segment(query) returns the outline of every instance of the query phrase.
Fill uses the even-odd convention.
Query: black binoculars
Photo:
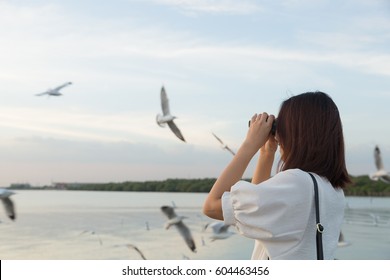
[[[276,119],[275,119],[272,124],[271,131],[269,132],[273,135],[277,134],[276,133]],[[251,121],[249,119],[248,126],[249,128],[250,126]]]

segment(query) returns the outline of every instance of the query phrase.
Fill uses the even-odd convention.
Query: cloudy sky
[[[211,133],[215,133],[236,151],[246,133],[248,120],[254,113],[266,111],[276,115],[283,100],[295,94],[317,90],[326,92],[334,99],[341,113],[345,134],[348,170],[353,176],[374,172],[373,149],[376,144],[381,148],[385,164],[390,170],[390,3],[386,0],[283,0],[279,1],[243,0],[115,0],[111,1],[73,0],[0,0],[0,186],[25,182],[41,185],[57,182],[110,182],[156,180],[171,178],[194,178],[217,177],[232,156],[222,149]],[[156,114],[161,112],[159,94],[163,84],[168,95],[172,114],[178,117],[176,123],[186,139],[185,143],[176,138],[167,127],[161,128],[155,122]],[[61,98],[34,95],[68,81],[74,84],[63,89]],[[251,176],[252,164],[245,176]]]

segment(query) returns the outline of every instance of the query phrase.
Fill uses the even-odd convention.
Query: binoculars
[[[271,131],[269,132],[273,135],[275,135],[276,131],[276,119],[275,119],[272,124]],[[251,122],[249,119],[248,126],[249,128],[251,123]]]

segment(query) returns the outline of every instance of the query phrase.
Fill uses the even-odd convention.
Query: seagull
[[[177,216],[174,210],[171,206],[162,206],[161,209],[164,214],[168,217],[168,220],[165,226],[166,229],[169,229],[172,225],[176,226],[177,229],[181,235],[184,239],[186,243],[191,250],[191,251],[196,252],[196,247],[193,238],[189,229],[183,222],[183,219],[186,217],[181,216]]]
[[[229,237],[235,233],[228,231],[228,229],[230,225],[227,225],[223,222],[214,222],[210,224],[206,224],[204,228],[206,230],[210,226],[213,232],[212,236],[210,237],[211,241],[213,241],[219,239],[225,239]]]
[[[49,96],[60,96],[63,94],[59,92],[61,89],[72,84],[72,82],[67,82],[53,89],[48,89],[47,91],[40,93],[36,94],[36,96],[48,95]]]
[[[0,198],[2,201],[6,211],[7,215],[11,220],[15,220],[16,218],[15,209],[13,201],[10,198],[10,196],[14,194],[14,192],[2,188],[1,190],[0,188]]]
[[[170,112],[169,105],[169,101],[164,87],[162,87],[161,92],[161,103],[163,115],[159,114],[156,116],[156,120],[157,124],[161,127],[164,127],[166,123],[167,124],[175,135],[181,140],[185,142],[186,142],[182,134],[178,128],[173,121],[176,117],[171,115]]]
[[[235,154],[236,153],[232,151],[223,141],[212,132],[213,136],[219,141],[222,146],[222,149],[224,149],[228,151],[234,156]]]
[[[377,181],[378,179],[386,183],[390,183],[390,175],[384,168],[384,167],[381,156],[380,151],[378,146],[376,146],[374,150],[374,155],[375,163],[377,170],[375,173],[370,174],[370,179]]]

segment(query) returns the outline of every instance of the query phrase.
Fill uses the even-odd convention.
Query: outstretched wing
[[[223,145],[224,145],[223,141],[212,132],[213,136]]]
[[[177,228],[180,234],[184,239],[187,245],[191,250],[191,251],[196,252],[196,247],[193,238],[189,229],[183,222],[178,222],[180,223],[176,224],[176,228]]]
[[[161,210],[168,218],[168,219],[172,219],[176,217],[177,217],[177,216],[174,210],[171,206],[163,206],[162,205]]]
[[[169,115],[170,113],[169,105],[169,101],[164,87],[162,87],[161,92],[161,104],[163,115]]]
[[[236,153],[227,146],[224,148],[229,151],[234,157],[235,154]]]
[[[47,92],[46,90],[46,92],[35,94],[37,96],[42,96],[50,93]]]
[[[173,121],[169,121],[168,124],[168,125],[174,134],[181,140],[185,142],[186,142],[181,132],[178,128]]]
[[[16,216],[14,207],[14,203],[12,201],[9,197],[5,197],[1,199],[4,205],[7,215],[10,219],[15,220]]]
[[[70,82],[66,82],[68,83],[65,83],[53,89],[53,91],[58,91],[63,88],[67,86],[73,84]]]
[[[228,230],[229,226],[230,225],[227,225],[223,222],[215,222],[211,224],[210,225],[211,229],[212,227],[213,232],[218,234],[221,233],[226,232]]]
[[[374,154],[375,164],[378,170],[383,170],[384,168],[381,156],[380,151],[378,146],[376,146],[374,152]]]
[[[144,255],[135,245],[131,244],[127,244],[127,246],[129,249],[133,249],[140,255],[143,260],[146,260],[146,257]]]
[[[390,176],[389,175],[385,175],[378,178],[383,182],[388,183],[386,184],[390,184]]]

